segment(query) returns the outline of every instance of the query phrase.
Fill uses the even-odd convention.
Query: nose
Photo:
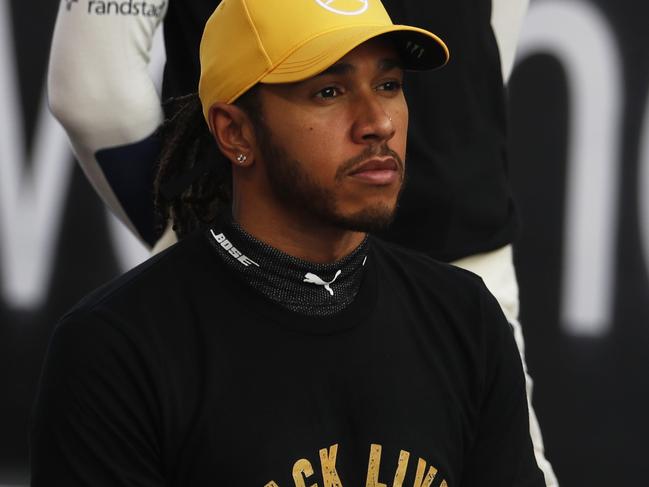
[[[373,93],[364,95],[358,97],[354,123],[352,127],[352,137],[355,143],[364,145],[384,143],[392,138],[395,134],[395,125],[385,106],[384,102]]]

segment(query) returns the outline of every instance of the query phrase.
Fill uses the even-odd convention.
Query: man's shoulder
[[[468,326],[476,332],[488,322],[495,320],[500,321],[500,307],[488,290],[481,277],[471,272],[450,264],[438,261],[425,254],[395,244],[377,240],[374,244],[374,253],[381,280],[388,295],[424,309],[426,314],[432,316],[454,316],[454,326]]]
[[[423,281],[428,283],[451,284],[462,287],[469,287],[480,291],[485,288],[481,277],[471,272],[453,265],[435,259],[424,253],[400,245],[376,238],[373,242],[376,256],[385,263],[387,269],[399,269],[412,280]]]
[[[217,329],[220,321],[215,317],[214,308],[218,307],[220,315],[228,317],[229,298],[218,299],[228,284],[218,263],[218,256],[213,253],[204,234],[196,234],[186,238],[123,275],[92,292],[84,298],[59,320],[50,339],[50,349],[56,350],[59,357],[70,356],[69,360],[95,367],[103,364],[115,370],[140,370],[144,367],[156,374],[161,373],[160,356],[174,365],[181,374],[195,370],[195,361],[211,330]]]
[[[200,287],[209,274],[208,269],[211,267],[204,262],[213,258],[202,234],[198,233],[179,242],[91,292],[66,313],[64,320],[71,315],[83,315],[96,313],[102,310],[129,310],[133,312],[153,307],[163,307],[169,303],[168,297],[183,291],[190,294],[193,287]]]

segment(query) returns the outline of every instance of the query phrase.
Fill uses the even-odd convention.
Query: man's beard
[[[289,209],[318,220],[323,224],[351,231],[375,233],[385,230],[393,221],[396,211],[397,205],[377,204],[348,215],[341,214],[337,206],[335,193],[317,183],[300,162],[290,158],[284,148],[274,142],[268,128],[258,126],[256,131],[260,149],[267,164],[267,172],[271,190],[276,198]],[[385,144],[374,147],[370,146],[361,154],[343,163],[337,171],[335,181],[341,181],[345,173],[354,166],[372,157],[380,157],[391,156],[396,160],[402,181],[397,200],[403,188],[404,167],[401,158]]]

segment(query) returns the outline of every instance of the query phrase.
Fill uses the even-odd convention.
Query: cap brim
[[[413,70],[429,70],[443,66],[449,60],[449,50],[442,40],[428,31],[414,27],[398,25],[368,26],[356,26],[327,32],[316,37],[303,44],[289,54],[271,70],[261,77],[259,81],[263,83],[287,83],[300,81],[312,77],[330,67],[356,47],[369,40],[383,35],[393,41],[401,57],[404,69]]]

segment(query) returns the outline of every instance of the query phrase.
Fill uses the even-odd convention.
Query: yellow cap
[[[257,83],[287,83],[301,81],[322,72],[363,42],[380,35],[390,33],[402,57],[405,69],[419,70],[432,69],[443,65],[448,61],[449,51],[443,41],[431,32],[411,26],[394,25],[380,0],[223,0],[209,19],[205,27],[200,48],[201,75],[199,85],[199,94],[206,119],[210,108],[216,102],[231,103]]]

